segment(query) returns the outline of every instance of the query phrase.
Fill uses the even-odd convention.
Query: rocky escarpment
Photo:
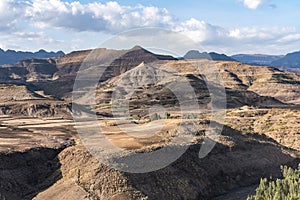
[[[264,107],[283,106],[286,104],[271,96],[259,94],[249,89],[256,77],[251,77],[251,69],[247,66],[241,65],[242,70],[237,67],[237,63],[233,62],[226,63],[220,62],[194,60],[192,61],[178,61],[156,62],[155,65],[142,63],[131,69],[100,84],[96,97],[98,105],[97,111],[99,112],[115,103],[112,97],[116,98],[117,94],[119,99],[121,98],[128,99],[131,107],[143,114],[140,108],[157,104],[158,103],[168,108],[179,107],[179,103],[191,101],[192,106],[194,101],[198,101],[200,108],[208,108],[212,98],[219,99],[217,103],[223,104],[224,107],[233,108],[248,105]],[[202,70],[207,64],[215,66],[215,71],[220,70],[220,84],[224,78],[224,86],[217,87],[200,73],[206,74]],[[87,99],[92,94],[87,94],[80,100]],[[244,77],[245,73],[249,77]],[[199,65],[199,71],[196,70]]]
[[[287,147],[295,149],[300,151],[300,136],[299,132],[300,128],[300,111],[298,110],[277,108],[269,109],[260,109],[252,107],[244,107],[236,109],[228,110],[227,113],[226,124],[244,133],[257,133],[261,134],[262,133],[272,138],[281,144]]]
[[[276,98],[276,99],[285,103],[292,103],[299,104],[300,84],[300,76],[295,74],[280,71],[280,70],[270,67],[252,66],[240,63],[230,62],[220,62],[215,64],[221,69],[222,75],[226,86],[233,89],[238,90],[247,90],[256,93],[261,96],[267,96]]]
[[[57,67],[56,69],[56,64],[54,60],[49,58],[50,59],[29,59],[23,60],[19,62],[16,64],[1,66],[0,69],[2,76],[0,77],[0,81],[3,82],[8,81],[12,83],[23,83],[36,81],[51,80],[53,77],[54,73],[58,71]]]
[[[62,101],[40,100],[32,100],[30,101],[16,101],[4,103],[0,103],[0,115],[24,116],[39,117],[55,117],[70,118],[71,116],[71,104]]]
[[[35,92],[30,90],[27,86],[23,85],[16,85],[4,84],[0,84],[0,93],[2,94],[0,97],[0,102],[7,102],[25,100],[31,100],[44,99],[44,97],[40,95]]]

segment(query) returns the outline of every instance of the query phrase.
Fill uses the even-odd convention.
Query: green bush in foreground
[[[248,197],[247,200],[300,200],[300,165],[299,165],[298,169],[295,170],[289,167],[285,166],[281,167],[282,172],[283,176],[283,179],[278,179],[275,181],[269,181],[265,178],[260,180],[260,184],[256,190],[256,194],[253,196]]]

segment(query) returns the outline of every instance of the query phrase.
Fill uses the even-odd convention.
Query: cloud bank
[[[115,32],[130,28],[153,26],[164,26],[173,22],[173,18],[166,9],[149,6],[138,5],[136,6],[123,6],[116,2],[111,1],[106,3],[98,3],[98,2],[83,4],[77,1],[71,2],[64,2],[60,0],[35,0],[29,1],[7,0],[0,0],[0,13],[1,22],[6,22],[11,21],[11,23],[3,23],[7,28],[15,26],[18,21],[27,21],[32,25],[39,28],[64,28],[79,31],[96,31]]]

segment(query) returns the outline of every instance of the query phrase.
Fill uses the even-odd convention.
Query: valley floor
[[[95,159],[81,143],[74,127],[74,122],[68,118],[54,117],[31,117],[6,115],[0,116],[0,157],[1,163],[0,190],[1,198],[17,200],[22,199],[75,199],[155,199],[159,198],[168,199],[207,199],[220,195],[217,199],[231,199],[238,196],[242,199],[253,191],[254,186],[258,183],[261,177],[280,176],[280,165],[297,166],[300,162],[299,130],[300,130],[299,110],[290,108],[274,108],[270,109],[250,107],[249,106],[228,110],[222,135],[216,139],[217,145],[204,159],[198,159],[198,152],[209,122],[205,118],[197,119],[185,119],[185,122],[197,122],[197,129],[199,133],[191,146],[181,158],[166,168],[151,173],[137,174],[125,173],[111,168]],[[112,120],[104,119],[99,121],[106,126],[107,136],[115,143],[125,149],[132,151],[151,151],[163,146],[173,134],[181,119],[166,119],[166,125],[163,130],[167,135],[162,134],[149,140],[142,139],[138,140],[123,136],[115,126]]]

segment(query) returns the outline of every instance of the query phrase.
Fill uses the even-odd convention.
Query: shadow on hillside
[[[231,190],[259,183],[261,177],[280,177],[280,165],[287,165],[296,167],[300,160],[299,158],[295,158],[288,154],[282,152],[282,149],[289,150],[283,147],[271,138],[264,135],[255,134],[251,135],[244,135],[238,131],[224,125],[221,140],[225,140],[222,143],[218,142],[212,151],[204,159],[199,159],[198,155],[201,144],[191,146],[182,157],[169,166],[163,169],[154,172],[142,174],[125,174],[135,188],[152,199],[209,199],[215,196],[226,193]]]
[[[61,178],[60,166],[61,166],[57,156],[62,149],[36,148],[23,152],[1,153],[0,156],[0,168],[1,172],[0,179],[0,195],[1,199],[18,200],[22,200],[31,199],[39,193],[55,183],[55,182]]]

